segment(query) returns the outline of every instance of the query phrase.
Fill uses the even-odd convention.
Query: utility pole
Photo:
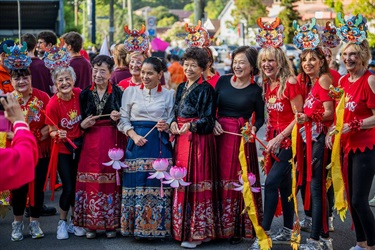
[[[74,14],[75,22],[75,26],[78,26],[78,0],[74,0]]]
[[[194,24],[197,24],[199,20],[201,20],[203,19],[204,5],[204,0],[194,0]]]
[[[132,31],[133,27],[133,13],[132,0],[127,0],[128,2],[128,25],[129,29],[131,29]]]
[[[110,5],[109,22],[109,45],[110,47],[113,43],[114,39],[114,0],[110,0]]]

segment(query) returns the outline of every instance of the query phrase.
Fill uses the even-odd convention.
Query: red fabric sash
[[[306,141],[306,168],[307,166],[306,172],[307,170],[306,177],[306,185],[305,194],[304,209],[309,211],[310,207],[310,200],[311,192],[310,188],[312,176],[312,130],[311,132],[312,123],[310,122],[305,122],[304,125],[305,125]]]
[[[59,143],[53,142],[53,145],[50,160],[48,168],[47,176],[46,181],[44,187],[44,191],[45,191],[47,186],[48,180],[49,178],[50,186],[50,190],[52,191],[51,200],[54,200],[54,194],[55,188],[54,188],[56,181],[57,176],[58,157],[60,145]]]

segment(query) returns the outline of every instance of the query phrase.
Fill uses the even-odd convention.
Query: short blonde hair
[[[344,44],[344,45],[341,49],[341,58],[343,61],[343,52],[347,49],[352,46],[357,53],[362,62],[363,67],[366,69],[368,68],[369,61],[371,58],[371,52],[367,40],[365,40],[360,44],[350,43]]]
[[[130,62],[132,57],[136,56],[140,56],[144,57],[145,60],[148,56],[145,54],[146,53],[136,51],[129,53],[128,53],[126,58],[126,62],[128,66]]]
[[[124,44],[118,44],[114,46],[113,53],[113,58],[116,65],[117,66],[121,65],[128,66],[127,59],[128,52],[125,48]]]

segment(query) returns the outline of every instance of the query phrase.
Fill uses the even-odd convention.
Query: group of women
[[[258,160],[255,143],[256,134],[265,121],[264,108],[268,113],[264,167],[266,175],[264,205],[260,193],[253,193],[256,216],[265,232],[274,244],[289,244],[292,237],[295,204],[288,199],[292,193],[292,129],[298,126],[301,137],[296,141],[305,150],[301,157],[297,155],[299,178],[306,210],[311,210],[312,223],[311,234],[301,249],[333,249],[327,226],[328,221],[326,195],[326,165],[335,129],[335,101],[329,94],[332,77],[323,50],[319,47],[303,48],[299,75],[295,76],[291,63],[280,46],[268,46],[264,43],[259,53],[255,48],[247,46],[238,47],[232,54],[232,75],[222,75],[215,83],[215,89],[206,80],[210,56],[205,48],[193,47],[187,49],[181,59],[186,79],[175,91],[162,87],[163,67],[162,61],[141,51],[130,52],[127,56],[128,67],[115,58],[117,69],[113,72],[114,60],[101,54],[92,61],[92,85],[83,90],[75,88],[75,72],[70,66],[53,68],[52,77],[58,91],[49,101],[41,91],[31,88],[29,69],[11,71],[11,80],[16,94],[22,97],[24,111],[32,110],[31,101],[40,100],[38,117],[38,123],[32,119],[28,122],[38,141],[41,155],[36,171],[47,172],[43,158],[44,146],[51,138],[53,142],[49,172],[58,171],[64,187],[59,200],[60,212],[57,233],[57,239],[68,239],[68,233],[95,239],[97,230],[105,230],[108,238],[116,237],[116,229],[121,228],[121,235],[152,239],[172,236],[186,248],[194,248],[203,243],[220,238],[229,239],[232,244],[240,243],[243,237],[255,238],[254,223],[247,213],[243,213],[245,206],[242,193],[234,189],[241,176],[239,154],[243,149],[246,159],[247,171],[256,176],[253,186],[260,187]],[[345,93],[345,107],[342,143],[345,158],[343,171],[348,180],[347,189],[357,240],[356,249],[375,249],[375,220],[368,204],[368,197],[375,171],[372,164],[375,127],[375,78],[367,69],[370,53],[367,40],[357,43],[349,43],[342,48],[342,59],[349,73],[338,81]],[[15,220],[12,235],[13,241],[22,239],[22,213],[26,202],[27,186],[13,195]],[[280,214],[282,209],[284,224],[279,232],[271,234],[271,224],[275,214]],[[241,130],[246,124],[250,131],[249,140],[241,150]],[[121,81],[120,77],[113,78],[114,72],[119,76],[127,69],[132,76]],[[35,238],[44,237],[39,225],[34,226]],[[256,238],[250,249],[260,249],[259,239]],[[70,207],[73,215],[71,225],[66,221]],[[116,46],[118,56],[124,58],[123,48]],[[177,180],[180,185],[168,185],[165,180]],[[31,208],[31,219],[36,214]],[[36,194],[35,203],[40,205]]]

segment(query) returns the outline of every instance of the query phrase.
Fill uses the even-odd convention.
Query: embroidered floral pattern
[[[80,182],[85,182],[104,183],[116,183],[116,173],[92,173],[82,172],[78,172],[77,175],[77,180]]]

